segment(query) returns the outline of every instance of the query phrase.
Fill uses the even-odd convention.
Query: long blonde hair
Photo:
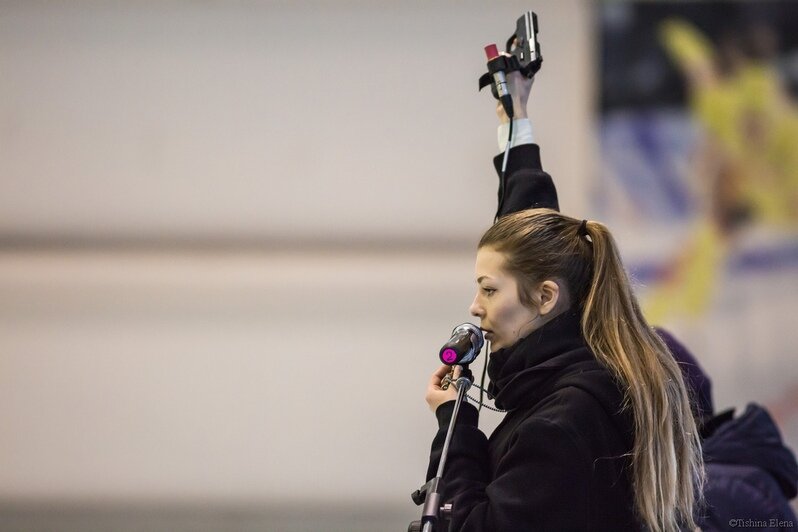
[[[654,532],[677,530],[683,527],[695,530],[694,507],[702,499],[703,481],[703,463],[699,436],[680,369],[661,339],[646,322],[633,293],[612,235],[605,226],[597,222],[583,222],[548,209],[535,209],[515,213],[502,218],[482,236],[479,247],[489,247],[505,255],[504,269],[517,278],[521,302],[531,307],[529,295],[536,284],[548,278],[565,282],[572,299],[571,304],[581,312],[581,328],[586,341],[597,359],[606,366],[620,383],[624,392],[626,408],[630,408],[634,422],[634,443],[631,456],[633,489],[637,515]]]

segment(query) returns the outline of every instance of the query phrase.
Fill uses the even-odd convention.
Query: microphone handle
[[[467,331],[460,331],[457,335],[444,345],[440,352],[440,356],[441,360],[444,364],[451,365],[459,364],[462,359],[468,354],[473,347],[472,345],[471,334]]]
[[[508,89],[504,70],[498,69],[493,72],[495,95],[501,102],[506,114],[511,121],[513,119],[514,113],[512,98]],[[497,47],[495,43],[487,45],[484,49],[488,60],[489,71],[492,71],[491,64],[498,64],[496,62],[500,57]]]

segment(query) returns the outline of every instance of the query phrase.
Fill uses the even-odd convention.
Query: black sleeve
[[[493,480],[489,469],[488,444],[486,436],[477,428],[477,411],[471,404],[463,404],[452,439],[441,485],[442,503],[452,502],[453,510],[449,531],[468,532],[506,532],[524,530],[584,530],[590,527],[588,520],[588,496],[586,479],[590,470],[584,451],[567,432],[551,421],[540,419],[524,421],[518,429],[516,436],[500,460]],[[428,478],[435,475],[454,401],[440,405],[436,413],[439,423],[439,431],[433,443]]]
[[[552,179],[547,173],[542,170],[539,145],[534,144],[526,144],[511,148],[508,156],[504,192],[504,202],[499,217],[530,208],[549,208],[559,211],[559,207],[556,189]],[[501,180],[502,153],[494,158],[494,165]]]

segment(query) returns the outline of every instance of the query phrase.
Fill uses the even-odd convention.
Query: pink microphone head
[[[492,60],[499,56],[499,52],[495,43],[493,43],[484,47],[484,48],[488,61]]]
[[[441,357],[445,364],[450,364],[454,363],[457,359],[457,354],[455,350],[448,348],[442,352]]]

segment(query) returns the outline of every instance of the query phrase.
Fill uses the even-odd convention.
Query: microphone
[[[488,71],[492,74],[494,81],[495,95],[500,100],[509,119],[512,120],[514,113],[512,98],[507,85],[505,72],[502,67],[507,63],[501,60],[496,44],[489,44],[484,48],[488,61]]]
[[[469,364],[475,360],[479,354],[484,344],[484,336],[480,328],[470,323],[464,323],[454,328],[451,337],[442,347],[439,354],[441,360],[444,364],[452,366]]]

